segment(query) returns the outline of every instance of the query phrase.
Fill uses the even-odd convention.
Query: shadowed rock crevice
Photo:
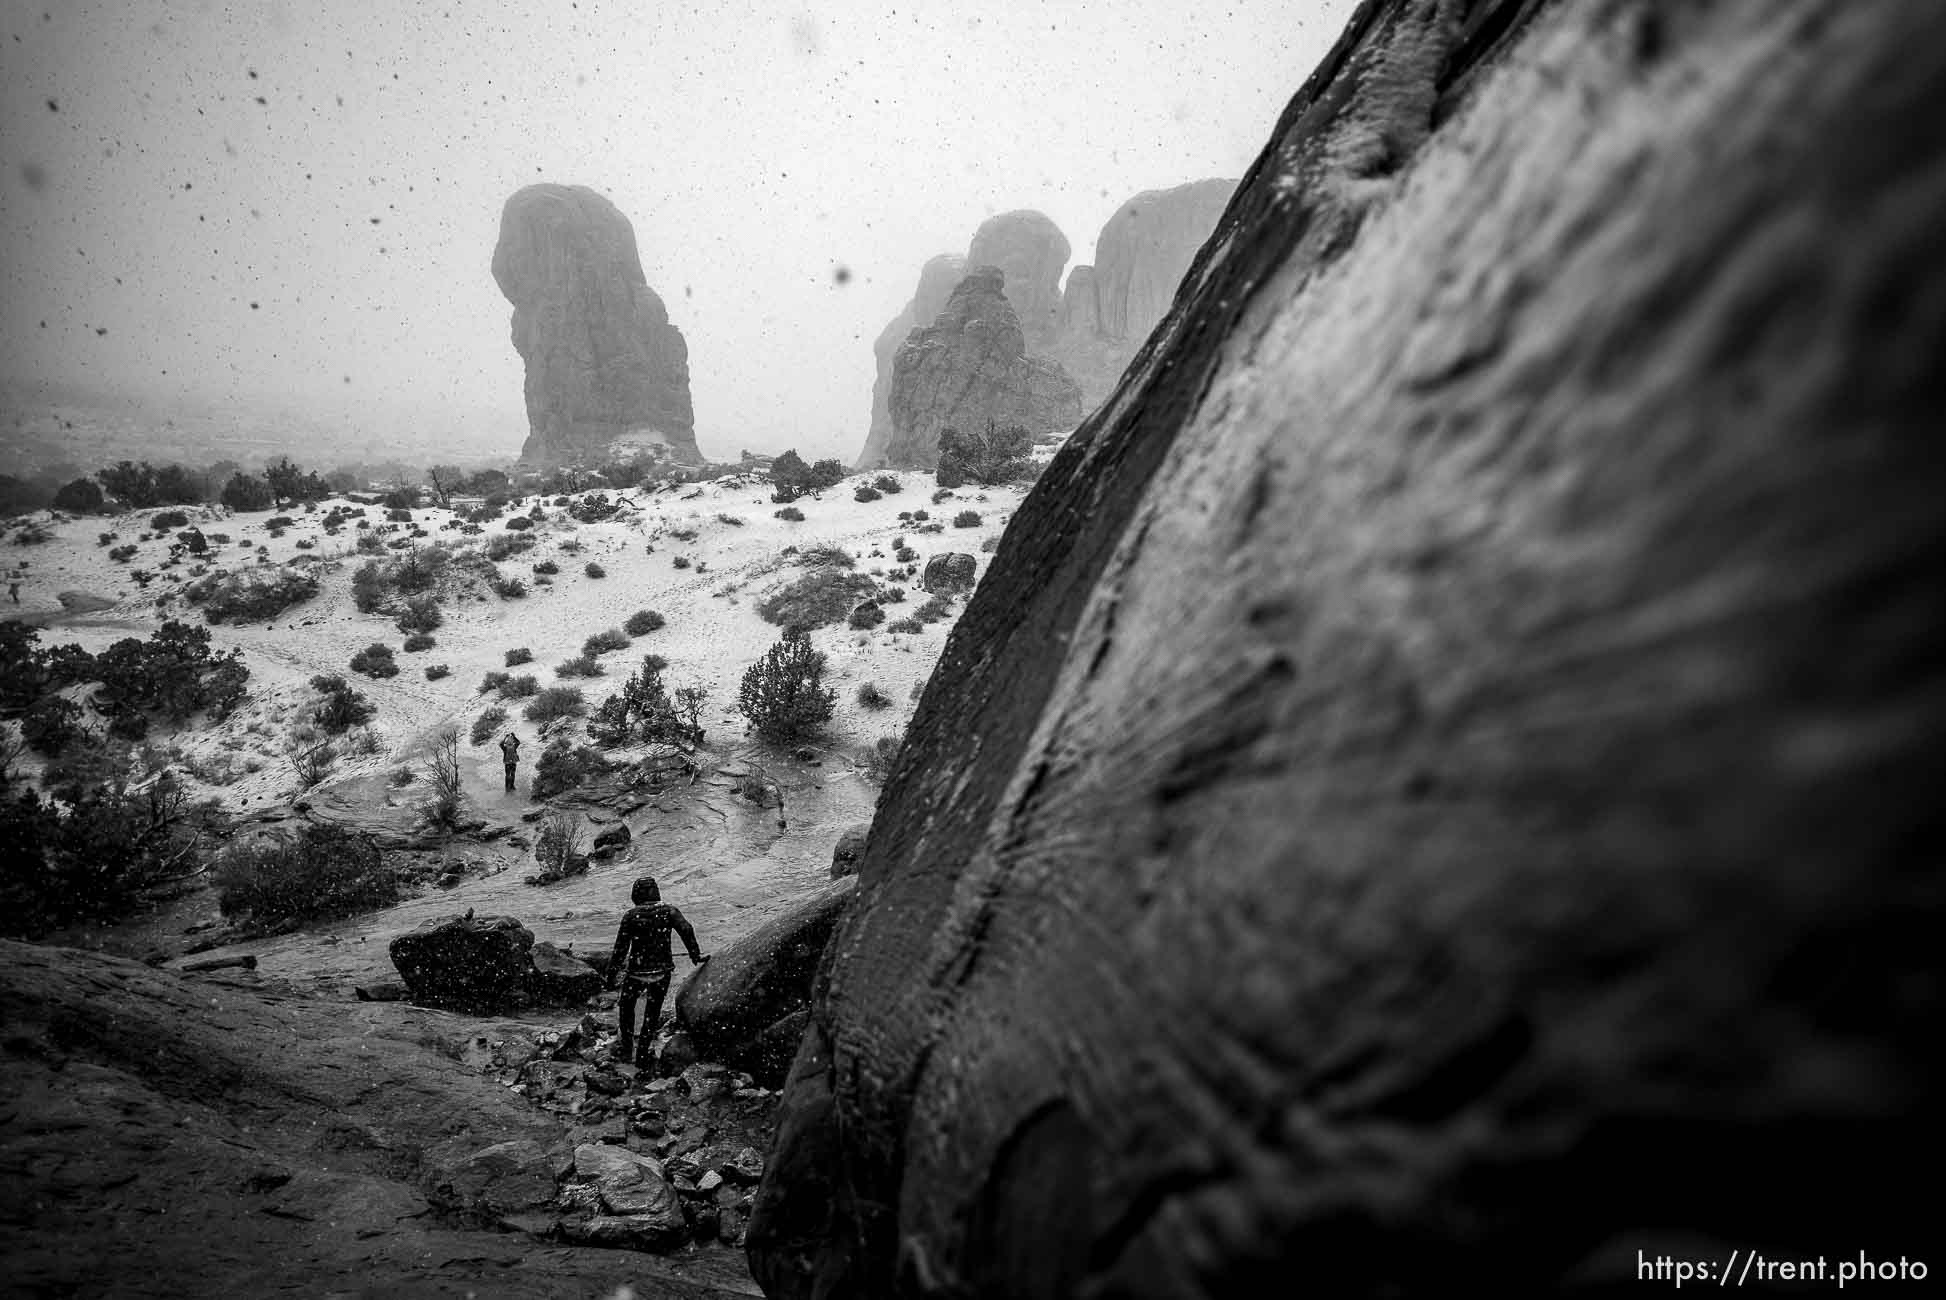
[[[1917,0],[1836,9],[1807,0],[1716,5],[1369,2],[1296,97],[1121,384],[1055,459],[1015,519],[929,683],[864,848],[856,900],[833,936],[749,1242],[769,1294],[1025,1294],[1042,1278],[1009,1262],[1032,1242],[1061,1286],[1099,1295],[1253,1295],[1293,1278],[1346,1293],[1613,1292],[1671,1244],[1911,1251],[1925,1214],[1898,1186],[1939,1159],[1942,1089],[1931,1038],[1942,995],[1919,935],[1937,925],[1946,609],[1941,587],[1946,269],[1934,234],[1945,206],[1946,49],[1937,9]],[[1087,1151],[1085,1215],[1055,1223],[1035,1154]],[[1075,1125],[1015,1144],[1063,1106]]]

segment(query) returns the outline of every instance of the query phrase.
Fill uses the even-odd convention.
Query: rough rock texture
[[[767,1294],[1232,1296],[1289,1286],[1331,1295],[1632,1293],[1639,1251],[1724,1263],[1733,1249],[1895,1255],[1932,1234],[1930,1199],[1906,1189],[1939,1168],[1946,1090],[1937,1045],[1946,743],[1946,514],[1946,242],[1946,12],[1928,0],[1560,3],[1370,0],[1296,99],[1119,389],[1062,450],[1016,516],[930,681],[871,830],[854,906],[833,938],[748,1241]]]
[[[1059,332],[1062,303],[1061,278],[1072,246],[1052,219],[1037,211],[1019,210],[990,217],[979,226],[970,243],[965,263],[969,268],[997,267],[1005,277],[1004,291],[1031,349],[1038,351]]]
[[[544,184],[522,188],[506,203],[491,267],[497,284],[514,307],[511,338],[525,365],[525,400],[531,428],[520,459],[534,465],[581,461],[592,463],[635,449],[652,449],[681,462],[700,463],[690,395],[686,344],[658,295],[646,283],[631,222],[608,199],[585,187]]]
[[[1068,274],[1063,291],[1059,333],[1063,336],[1092,336],[1100,333],[1100,310],[1096,269],[1091,265],[1075,265]]]
[[[531,931],[511,916],[473,917],[471,913],[428,922],[390,941],[389,956],[417,1002],[466,1009],[500,1008],[514,1004],[525,998],[533,966],[529,954],[535,942]]]
[[[603,976],[589,964],[545,941],[536,941],[529,951],[530,971],[526,988],[532,1001],[545,1006],[570,1006],[579,1005],[600,992],[603,986]]]
[[[941,254],[930,259],[922,269],[916,293],[904,310],[887,325],[873,344],[876,364],[871,425],[865,445],[857,462],[862,468],[884,464],[884,452],[893,430],[888,406],[895,355],[913,331],[932,324],[942,310],[965,273],[965,258],[959,255]]]
[[[563,1191],[564,1212],[557,1228],[563,1239],[587,1245],[600,1245],[659,1252],[680,1244],[689,1234],[678,1196],[666,1181],[661,1163],[620,1146],[583,1144],[574,1151],[572,1179]]]
[[[566,1127],[457,1058],[476,1034],[503,1041],[527,1028],[517,1022],[469,1020],[403,1005],[314,998],[257,986],[258,975],[188,976],[69,949],[0,942],[0,1254],[7,1296],[483,1295],[521,1297],[609,1295],[626,1283],[639,1298],[747,1295],[748,1281],[693,1256],[677,1263],[464,1227],[473,1222],[509,1223],[550,1202],[568,1148]],[[710,1159],[731,1173],[748,1165],[734,1148]]]
[[[854,890],[855,878],[844,878],[825,886],[752,933],[712,953],[708,962],[685,983],[676,1000],[676,1027],[689,1034],[702,1057],[743,1070],[770,1086],[781,1082],[802,1031],[812,977],[832,930]],[[765,1034],[780,1022],[794,1018],[787,1034]]]
[[[1025,426],[1035,434],[1071,428],[1081,417],[1081,394],[1075,383],[1057,364],[1028,355],[1021,326],[1003,291],[1003,274],[994,267],[979,266],[962,280],[933,324],[912,333],[895,355],[888,405],[893,430],[885,446],[884,463],[905,468],[931,468],[936,465],[938,432],[948,426],[982,431],[988,419]]]
[[[973,590],[977,582],[978,561],[975,556],[969,553],[950,552],[935,555],[929,558],[922,573],[921,588],[933,594],[956,595]]]

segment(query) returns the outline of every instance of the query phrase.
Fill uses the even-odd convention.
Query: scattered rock
[[[603,860],[617,855],[629,845],[632,839],[632,834],[627,824],[617,823],[600,831],[592,840],[590,857]]]
[[[532,973],[528,991],[534,1001],[543,1005],[561,1006],[582,1004],[603,989],[603,976],[586,963],[544,941],[535,941],[529,951]]]
[[[582,1244],[623,1247],[654,1252],[679,1247],[689,1234],[678,1196],[666,1180],[659,1162],[622,1146],[588,1143],[575,1149],[573,1181],[556,1204],[561,1214],[560,1233],[565,1239]]]
[[[492,1010],[514,1005],[525,997],[533,968],[529,955],[534,945],[532,931],[510,916],[474,917],[470,915],[426,922],[413,931],[395,938],[389,946],[390,956],[416,1002],[465,1010]]]
[[[404,984],[396,981],[382,980],[354,987],[354,993],[357,1000],[367,1002],[392,1002],[405,1001],[410,992]]]
[[[566,1166],[565,1152],[524,1138],[494,1144],[482,1149],[456,1153],[435,1148],[421,1181],[427,1198],[441,1208],[463,1212],[492,1223],[506,1216],[550,1209],[556,1198],[558,1180]]]
[[[856,874],[858,863],[863,854],[870,823],[857,823],[848,827],[840,836],[834,848],[829,876],[834,880]]]
[[[978,562],[975,556],[967,553],[949,552],[935,555],[929,558],[922,574],[921,585],[923,589],[934,594],[955,595],[973,591],[977,581]]]

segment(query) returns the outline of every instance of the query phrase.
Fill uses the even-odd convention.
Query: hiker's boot
[[[653,1043],[645,1038],[636,1048],[633,1057],[634,1062],[639,1069],[651,1069],[655,1063]]]

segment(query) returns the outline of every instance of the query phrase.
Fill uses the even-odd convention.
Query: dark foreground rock
[[[712,953],[709,961],[686,982],[676,1000],[676,1021],[703,1057],[747,1071],[761,1083],[781,1084],[805,1026],[812,978],[838,918],[853,894],[854,877],[833,882],[750,934]]]
[[[470,913],[427,922],[390,942],[389,953],[412,999],[424,1005],[476,1012],[507,1010],[525,1006],[567,1006],[580,1004],[600,992],[605,959],[598,967],[535,937],[526,926],[511,916],[477,917]]]
[[[1053,459],[950,638],[882,801],[795,1067],[750,1246],[769,1295],[1255,1295],[1636,1294],[1640,1255],[1728,1261],[1733,1251],[1911,1258],[1931,1239],[1946,1090],[1938,1053],[1942,816],[1946,412],[1946,11],[1928,0],[1555,3],[1370,1],[1295,100],[1119,390]]]
[[[8,1295],[204,1297],[215,1295],[610,1296],[625,1284],[636,1296],[688,1298],[754,1294],[739,1259],[717,1247],[686,1253],[680,1260],[568,1244],[462,1225],[492,1216],[510,1220],[535,1209],[551,1227],[557,1176],[571,1163],[572,1131],[557,1117],[458,1059],[451,1015],[388,1003],[322,1000],[222,982],[222,977],[186,978],[126,960],[0,941],[0,1256]],[[715,1192],[680,1193],[710,1170],[726,1180],[748,1164],[741,1125],[710,1143],[699,1135],[725,1126],[720,1106],[707,1127],[686,1098],[643,1112],[681,1135],[669,1149],[690,1145],[677,1191],[694,1204],[696,1219],[741,1232],[736,1198],[725,1209]],[[513,1022],[469,1021],[496,1040],[527,1030]],[[445,1213],[446,1197],[472,1202],[468,1213]]]
[[[856,874],[858,864],[863,854],[870,827],[868,823],[858,823],[846,828],[834,846],[830,875],[833,880]]]

